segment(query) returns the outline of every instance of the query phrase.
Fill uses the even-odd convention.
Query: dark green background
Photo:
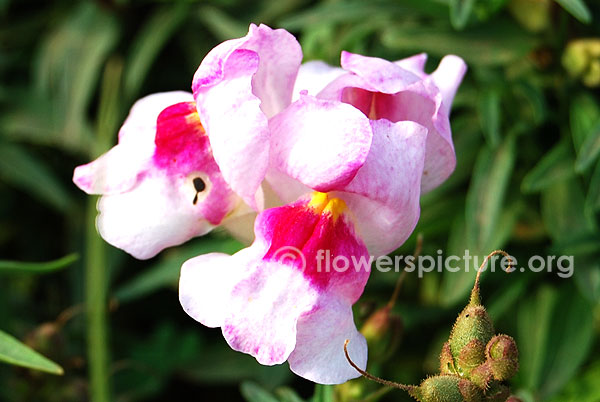
[[[41,274],[0,267],[0,329],[19,338],[64,367],[65,376],[56,376],[0,364],[0,401],[89,401],[87,333],[102,327],[103,272],[107,274],[109,371],[100,374],[95,400],[101,401],[102,385],[108,384],[114,401],[187,401],[212,400],[297,401],[292,389],[304,400],[313,396],[314,385],[291,374],[287,366],[263,367],[250,357],[230,350],[218,330],[202,327],[185,314],[179,304],[176,290],[179,267],[186,258],[210,251],[234,252],[242,246],[219,232],[166,251],[150,261],[138,261],[98,240],[93,227],[94,201],[71,184],[72,168],[88,161],[114,144],[118,128],[135,99],[154,92],[190,88],[192,75],[206,53],[220,41],[245,35],[250,21],[288,29],[300,39],[306,60],[321,59],[337,65],[341,49],[392,60],[427,51],[430,56],[426,71],[432,71],[443,54],[456,53],[467,61],[469,70],[455,100],[451,120],[458,162],[456,171],[447,183],[422,199],[422,217],[415,232],[424,234],[424,254],[462,255],[465,249],[482,256],[501,246],[524,263],[532,255],[574,255],[574,277],[565,280],[553,272],[484,273],[482,295],[498,331],[514,336],[520,349],[520,371],[511,384],[524,401],[600,401],[599,327],[600,275],[600,99],[598,91],[569,76],[560,61],[569,43],[578,38],[600,38],[600,5],[598,1],[475,0],[259,1],[151,2],[147,1],[45,2],[0,0],[0,260],[49,261],[73,252],[81,256],[77,262],[61,270]],[[405,322],[399,348],[384,359],[371,359],[369,369],[387,379],[415,384],[436,370],[439,350],[474,281],[473,272],[429,273],[422,278],[409,274],[394,310]],[[355,310],[357,325],[389,299],[398,274],[374,272]],[[314,401],[331,401],[332,387],[317,387]],[[384,400],[410,400],[401,390],[385,394]],[[412,253],[415,235],[397,253]],[[380,386],[357,382],[371,393]],[[86,320],[84,301],[95,319]]]

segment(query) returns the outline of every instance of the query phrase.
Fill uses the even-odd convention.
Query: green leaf
[[[0,361],[2,361],[14,365],[25,367],[58,375],[62,375],[64,372],[62,367],[48,359],[19,341],[19,340],[8,334],[0,330]]]
[[[47,273],[56,271],[67,267],[79,259],[79,254],[73,253],[59,259],[47,262],[43,262],[39,263],[35,262],[10,261],[6,260],[0,260],[0,273],[6,272],[29,273]]]
[[[495,153],[485,147],[481,150],[474,168],[473,177],[467,194],[466,205],[466,234],[468,243],[476,250],[486,252],[501,246],[494,241],[495,232],[498,228],[505,196],[515,163],[516,147],[515,135],[509,135]]]
[[[476,0],[450,0],[450,20],[454,28],[460,30],[466,26],[468,22],[474,7]]]
[[[553,311],[557,303],[558,295],[556,291],[545,284],[531,297],[521,304],[517,314],[517,335],[516,339],[519,350],[519,359],[520,365],[518,376],[525,387],[531,390],[537,390],[542,381],[542,377],[544,369],[545,357],[548,350],[551,323]]]
[[[240,389],[242,395],[246,401],[251,402],[280,402],[273,395],[257,384],[249,381],[246,381],[241,384]]]
[[[72,200],[61,182],[54,174],[46,164],[18,145],[0,142],[0,178],[5,181],[21,189],[44,204],[52,207],[58,211],[67,213],[72,204]]]
[[[600,154],[600,123],[598,123],[593,130],[587,137],[581,146],[578,152],[577,158],[575,164],[575,170],[579,173],[584,172],[597,158]]]
[[[571,284],[566,284],[561,289],[557,289],[544,286],[532,297],[522,303],[517,315],[518,327],[517,345],[519,345],[520,361],[519,378],[529,390],[537,392],[540,399],[545,400],[564,386],[572,377],[583,362],[588,356],[594,337],[594,320],[593,311],[589,303],[578,294]]]
[[[119,27],[114,18],[94,2],[80,2],[64,19],[55,30],[43,36],[41,50],[34,65],[36,69],[36,87],[41,94],[52,100],[53,116],[57,117],[56,121],[50,121],[56,126],[54,132],[62,137],[59,141],[69,142],[80,148],[88,139],[83,136],[90,133],[84,129],[87,122],[88,108],[96,89],[102,67],[109,53],[116,45],[119,35]]]
[[[563,390],[550,401],[552,402],[597,402],[600,398],[600,383],[597,378],[600,378],[600,361],[596,361],[589,366],[585,371],[579,375],[573,377],[572,379]]]
[[[448,49],[452,49],[452,53],[459,55],[469,64],[486,65],[505,65],[517,60],[521,60],[534,49],[538,42],[538,38],[529,34],[507,19],[498,18],[487,23],[483,26],[474,27],[458,32],[450,30],[446,27],[437,25],[391,24],[384,29],[381,39],[384,45],[394,50],[424,52],[442,57],[448,53]]]
[[[592,15],[588,8],[583,0],[554,0],[559,4],[567,11],[582,23],[589,24],[592,20]]]
[[[600,160],[596,165],[596,167],[591,177],[588,192],[585,203],[586,208],[590,214],[600,209]]]
[[[584,196],[578,181],[572,179],[555,183],[542,191],[541,204],[542,219],[547,230],[554,241],[561,242],[573,237],[574,234],[583,234],[594,231],[595,227],[594,220],[589,219],[586,213],[584,205],[585,201]]]
[[[589,94],[584,92],[574,97],[571,103],[569,114],[571,135],[572,135],[574,147],[576,150],[580,150],[582,145],[588,137],[595,129],[600,122],[600,107],[597,103],[594,97]]]
[[[144,25],[136,37],[134,41],[126,63],[123,85],[126,99],[130,99],[136,96],[148,73],[154,61],[162,49],[178,28],[184,21],[189,12],[189,4],[186,2],[175,2],[174,5],[163,6],[157,9]]]
[[[532,193],[540,191],[559,181],[567,179],[575,175],[573,167],[574,162],[573,160],[571,148],[567,141],[562,141],[545,154],[532,170],[530,170],[524,178],[521,184],[521,188],[524,193]]]
[[[172,286],[176,286],[179,276],[181,265],[187,260],[199,255],[211,252],[216,252],[233,253],[241,249],[242,245],[234,239],[215,236],[198,239],[186,245],[165,253],[161,261],[145,270],[137,276],[117,289],[114,296],[119,303],[127,303],[141,298],[165,287]]]
[[[277,389],[276,388],[275,393],[281,402],[304,402],[304,401],[293,389],[286,387],[281,387]]]
[[[244,37],[248,31],[248,26],[243,22],[238,21],[234,19],[222,10],[212,6],[204,6],[199,11],[198,15],[203,23],[218,40],[222,41],[234,38]]]
[[[500,99],[500,91],[495,88],[486,88],[480,95],[480,100],[478,104],[479,119],[487,142],[492,148],[496,148],[500,141],[500,124],[501,120]]]
[[[552,324],[549,329],[548,347],[544,354],[546,361],[546,367],[539,391],[543,400],[560,390],[573,376],[586,358],[591,348],[594,337],[594,317],[591,305],[569,286],[562,289],[552,317]]]

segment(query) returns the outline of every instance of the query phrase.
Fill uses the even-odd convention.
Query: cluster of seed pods
[[[510,256],[503,251],[497,250],[488,255],[479,269],[469,302],[459,315],[451,331],[448,341],[444,343],[440,356],[440,373],[424,379],[419,386],[400,384],[376,377],[360,369],[354,364],[346,350],[346,356],[351,365],[367,378],[387,385],[405,390],[418,401],[423,402],[519,402],[518,398],[510,395],[510,389],[505,383],[517,373],[519,364],[517,346],[512,337],[502,334],[494,334],[493,324],[485,308],[481,303],[479,284],[481,272],[490,258],[500,253],[510,260]]]

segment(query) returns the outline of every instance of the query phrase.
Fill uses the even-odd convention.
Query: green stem
[[[97,233],[95,223],[97,197],[90,197],[87,206],[86,259],[85,286],[87,321],[87,351],[90,388],[89,392],[91,402],[110,402],[110,388],[108,368],[108,361],[107,298],[107,279],[106,246]]]

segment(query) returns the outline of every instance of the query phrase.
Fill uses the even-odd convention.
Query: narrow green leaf
[[[579,173],[584,172],[597,158],[600,154],[600,123],[598,123],[594,129],[587,137],[579,150],[575,164],[575,170]]]
[[[72,204],[72,200],[61,182],[54,174],[46,164],[32,154],[26,151],[20,145],[0,142],[0,178],[5,181],[21,189],[40,201],[45,205],[48,205],[61,212],[67,212]]]
[[[600,361],[596,361],[589,366],[584,372],[579,375],[573,377],[571,381],[567,385],[560,393],[551,399],[551,402],[597,402],[600,398],[600,383],[597,378],[600,378]]]
[[[530,390],[537,390],[542,381],[545,359],[548,349],[552,316],[554,310],[558,299],[558,295],[556,291],[545,284],[531,297],[521,304],[517,312],[517,335],[516,340],[519,347],[519,355],[520,368],[518,374],[521,383]]]
[[[510,179],[514,167],[516,151],[516,141],[514,135],[509,135],[497,151],[493,152],[486,148],[482,149],[475,166],[472,180],[467,194],[466,207],[466,233],[468,243],[476,250],[486,252],[502,245],[491,242],[499,225],[499,220],[502,214],[502,208]]]
[[[447,54],[449,49],[466,60],[467,64],[488,65],[506,65],[516,60],[520,60],[528,54],[537,44],[539,39],[519,28],[514,22],[499,18],[488,22],[483,26],[472,27],[463,31],[450,31],[448,27],[435,25],[429,26],[402,25],[392,24],[386,27],[382,34],[382,41],[385,46],[395,50],[425,52],[442,57]]]
[[[592,306],[571,287],[564,287],[561,292],[552,316],[552,323],[549,329],[548,346],[543,355],[546,359],[545,368],[539,390],[543,400],[554,394],[564,386],[573,376],[579,367],[588,356],[594,337],[594,318]]]
[[[62,375],[64,371],[60,366],[40,354],[10,335],[0,330],[0,361],[2,361],[14,365],[25,367],[58,375]]]
[[[501,120],[500,99],[500,92],[498,89],[491,87],[482,91],[478,105],[479,109],[479,117],[483,132],[487,142],[492,148],[496,148],[500,142],[500,124]]]
[[[276,388],[275,393],[281,402],[304,402],[304,401],[293,389],[286,387],[281,387],[277,389]]]
[[[464,28],[467,25],[475,4],[475,0],[450,0],[450,20],[454,28],[460,30]]]
[[[219,8],[209,6],[205,6],[200,9],[198,14],[200,19],[217,39],[222,41],[245,36],[248,30],[248,26],[244,23],[236,20]]]
[[[173,36],[177,29],[183,22],[188,14],[189,8],[188,2],[175,2],[174,5],[166,5],[159,8],[145,24],[135,39],[128,57],[124,77],[124,92],[126,99],[130,99],[136,96],[148,73],[153,62],[169,39]]]
[[[79,254],[73,253],[59,259],[47,262],[43,262],[39,263],[35,262],[10,261],[6,260],[0,260],[0,273],[6,272],[29,273],[47,273],[56,271],[67,267],[79,259]]]
[[[521,188],[524,193],[532,193],[540,191],[557,182],[572,177],[575,173],[573,167],[574,162],[570,145],[566,141],[562,141],[545,154],[532,170],[527,173],[521,184]]]
[[[582,145],[588,137],[600,123],[600,107],[593,96],[588,93],[584,92],[574,97],[571,103],[569,112],[570,128],[575,150],[580,150]]]
[[[554,0],[559,4],[567,11],[582,23],[589,24],[592,20],[592,15],[588,8],[583,0]]]
[[[273,395],[257,384],[249,381],[246,381],[241,384],[240,389],[242,395],[246,401],[251,402],[280,402]]]

